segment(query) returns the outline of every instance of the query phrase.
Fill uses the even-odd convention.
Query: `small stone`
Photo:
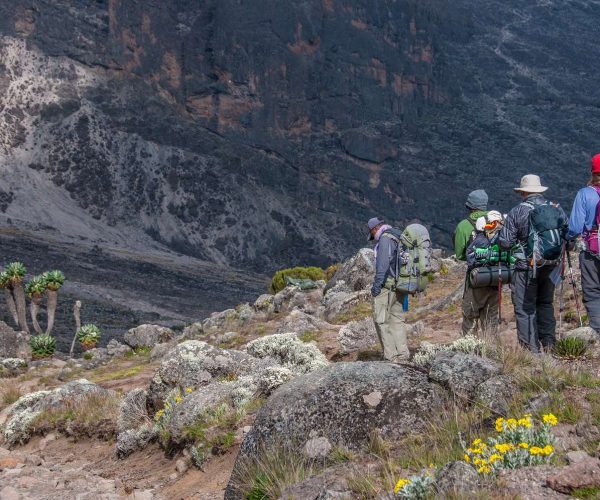
[[[178,459],[180,460],[177,460],[175,465],[176,469],[179,474],[183,474],[188,470],[189,466],[187,460],[182,459]]]
[[[40,466],[41,465],[43,461],[41,457],[37,455],[30,455],[26,456],[26,463],[30,465],[36,466]]]
[[[577,338],[585,341],[589,343],[593,343],[599,340],[600,337],[593,328],[589,327],[581,327],[569,331],[565,333],[564,338]]]
[[[322,458],[326,458],[329,454],[331,450],[332,446],[328,439],[325,437],[317,437],[319,438],[314,438],[307,441],[304,447],[304,455],[309,458],[313,459]]]
[[[252,429],[252,426],[245,426],[244,425],[243,430],[244,435],[249,433]]]
[[[575,464],[586,460],[591,458],[585,451],[581,450],[574,450],[576,451],[571,451],[566,454],[566,457],[569,464]]]
[[[179,477],[177,473],[173,473],[169,476],[169,480],[172,481],[176,481],[178,478]]]
[[[444,494],[451,494],[460,495],[475,492],[478,487],[478,475],[474,468],[462,461],[455,461],[447,464],[439,471],[436,477],[436,488],[439,493]]]
[[[18,500],[21,498],[19,494],[16,489],[10,486],[6,486],[0,490],[0,500]]]

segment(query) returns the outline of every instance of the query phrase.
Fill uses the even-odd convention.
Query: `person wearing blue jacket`
[[[375,276],[371,291],[373,298],[373,317],[377,333],[383,349],[383,357],[387,360],[397,363],[407,361],[409,357],[409,351],[407,343],[407,332],[408,328],[404,316],[403,304],[406,298],[405,294],[393,289],[395,280],[398,275],[396,256],[399,248],[398,239],[400,232],[377,217],[368,220],[369,239],[377,242],[375,249]]]
[[[574,201],[568,227],[567,240],[572,241],[582,235],[583,248],[579,256],[583,297],[583,302],[587,310],[590,327],[600,334],[600,255],[597,214],[597,210],[600,199],[600,154],[596,154],[591,161],[591,178],[587,186],[579,190]]]

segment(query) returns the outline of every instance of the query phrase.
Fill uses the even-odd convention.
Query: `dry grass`
[[[116,426],[120,403],[120,397],[114,392],[107,393],[98,391],[89,393],[83,396],[65,401],[62,405],[42,411],[33,422],[33,432],[42,434],[55,429],[61,431],[69,430],[69,434],[76,436],[83,435],[90,437],[100,437],[107,440],[116,434]]]
[[[13,380],[8,381],[3,379],[2,383],[2,387],[0,389],[0,411],[18,400],[23,394],[17,381]]]
[[[370,302],[359,302],[359,303],[351,307],[346,311],[336,316],[331,322],[332,323],[337,325],[344,324],[348,323],[352,321],[358,321],[370,316],[374,313]]]

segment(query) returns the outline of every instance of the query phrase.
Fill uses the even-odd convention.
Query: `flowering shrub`
[[[459,352],[467,354],[482,354],[486,343],[481,339],[473,335],[466,335],[447,345],[439,344],[434,344],[427,342],[423,342],[419,350],[414,356],[412,361],[415,365],[426,367],[430,366],[437,353],[441,351],[446,351]]]
[[[434,479],[432,475],[426,473],[419,475],[414,475],[407,479],[401,478],[396,484],[394,490],[395,497],[399,499],[406,499],[417,500],[424,499],[429,497],[434,483]]]
[[[501,468],[515,469],[526,466],[548,463],[555,451],[554,446],[555,438],[551,431],[552,427],[558,423],[557,418],[552,414],[543,415],[541,422],[536,422],[529,413],[518,419],[512,418],[508,419],[500,418],[496,419],[496,427],[497,435],[489,438],[484,442],[480,439],[476,439],[466,451],[464,457],[465,461],[475,467],[479,474],[490,474]]]

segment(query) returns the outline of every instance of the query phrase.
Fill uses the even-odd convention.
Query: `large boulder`
[[[171,329],[157,325],[144,324],[130,330],[125,333],[124,338],[125,343],[132,348],[151,347],[157,344],[166,342],[174,338],[175,334]]]
[[[441,384],[450,389],[453,393],[470,399],[474,397],[477,387],[481,384],[495,376],[500,375],[502,368],[500,364],[493,360],[475,355],[449,351],[439,351],[433,360],[429,372],[429,376],[430,380]]]
[[[180,343],[166,355],[151,381],[148,391],[148,406],[152,413],[161,408],[165,398],[172,389],[177,388],[184,390],[189,388],[193,390],[209,384],[214,378],[234,376],[247,373],[253,369],[256,360],[246,353],[241,351],[221,349],[210,345],[205,342],[196,340],[191,340]]]
[[[554,490],[564,494],[571,494],[574,490],[587,489],[591,490],[600,488],[600,461],[596,458],[589,457],[576,463],[561,468],[547,478],[547,485]]]
[[[435,488],[438,493],[442,498],[446,498],[446,496],[458,498],[476,494],[479,487],[479,479],[478,474],[475,468],[463,461],[450,462],[440,469],[436,476]]]
[[[378,338],[373,319],[369,316],[359,321],[352,321],[342,327],[339,331],[337,338],[341,346],[340,353],[344,355],[350,353],[368,349],[378,344]]]
[[[27,362],[21,358],[6,358],[1,360],[0,361],[0,377],[15,377],[20,375],[26,372],[28,368]]]
[[[368,444],[372,431],[379,433],[383,438],[393,440],[425,428],[425,416],[440,410],[444,400],[445,391],[435,384],[430,383],[425,374],[411,367],[382,362],[356,362],[352,363],[335,363],[323,369],[298,377],[277,389],[258,413],[253,428],[244,439],[225,498],[230,499],[241,498],[236,486],[237,479],[247,463],[256,460],[262,452],[269,452],[280,446],[289,446],[301,451],[312,438],[325,437],[329,442],[346,446],[351,449],[360,449]]]
[[[19,358],[27,360],[31,359],[31,351],[29,343],[29,335],[24,332],[16,331],[5,323],[0,320],[0,359],[11,358]]]
[[[80,379],[66,384],[50,391],[39,391],[25,395],[15,402],[10,409],[4,429],[4,438],[9,445],[22,444],[29,440],[33,423],[38,415],[43,411],[51,409],[72,408],[83,398],[92,394],[107,397],[117,395],[114,391],[105,389],[84,379]]]
[[[511,375],[499,375],[492,377],[478,385],[475,390],[475,400],[477,404],[489,410],[493,413],[499,415],[507,415],[510,410],[510,404],[514,396],[518,390],[518,383]]]
[[[323,314],[324,320],[334,323],[344,319],[345,316],[355,320],[357,316],[365,317],[371,315],[371,294],[369,290],[362,290],[354,292],[345,291],[345,286],[344,282],[339,282],[336,286],[329,291],[323,298],[322,302],[324,309]]]
[[[330,325],[326,322],[312,315],[306,313],[298,309],[294,309],[281,321],[275,332],[277,334],[289,332],[296,332],[300,334],[308,332],[316,332],[328,328]]]
[[[375,258],[373,250],[368,248],[362,248],[356,254],[341,265],[337,270],[332,278],[328,282],[324,290],[326,295],[339,281],[344,281],[344,289],[337,291],[353,292],[368,289],[371,287],[375,271],[374,262]]]
[[[204,334],[208,335],[212,335],[224,332],[230,330],[234,330],[252,320],[255,315],[255,309],[247,303],[239,305],[236,309],[229,309],[219,312],[211,314],[211,316],[202,322],[202,329]]]

